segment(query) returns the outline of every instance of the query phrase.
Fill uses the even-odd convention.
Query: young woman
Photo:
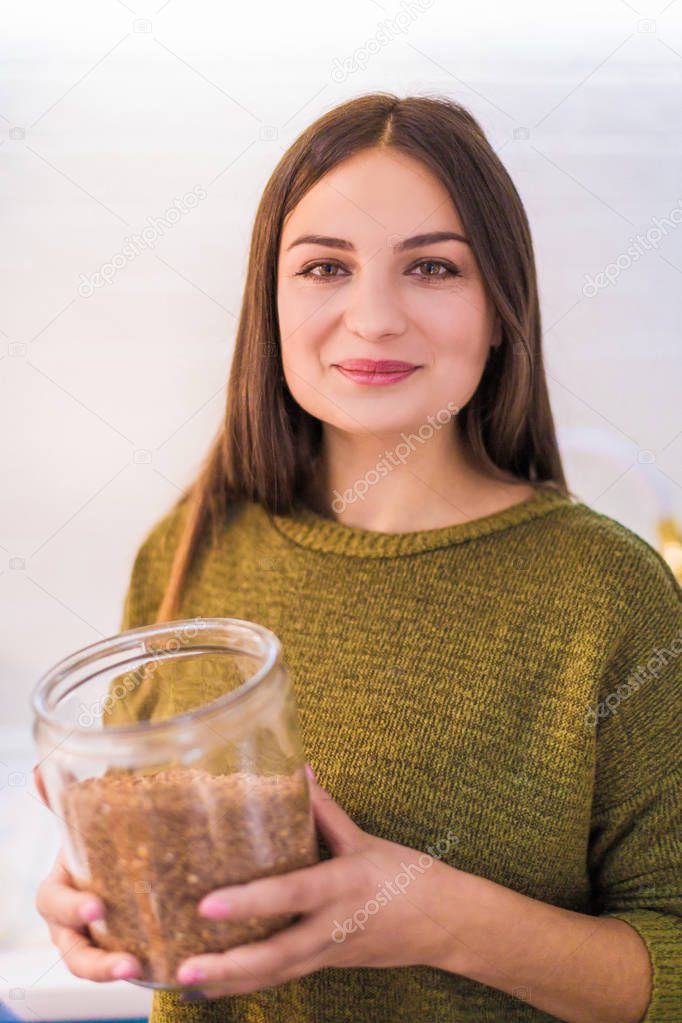
[[[450,100],[378,93],[348,101],[320,118],[288,149],[268,182],[257,213],[223,423],[196,481],[145,538],[134,564],[122,627],[193,616],[230,616],[260,621],[279,636],[296,691],[307,758],[318,777],[311,790],[324,859],[304,870],[215,892],[197,911],[236,917],[293,910],[299,921],[268,940],[184,962],[178,976],[204,993],[193,1005],[171,992],[155,993],[151,1023],[230,1021],[237,1023],[497,1023],[556,1019],[576,1023],[671,1023],[682,1018],[679,775],[682,605],[680,588],[663,558],[636,534],[577,500],[566,488],[543,372],[537,284],[529,225],[515,187],[471,114]],[[76,892],[61,857],[39,891],[38,905],[69,968],[93,981],[135,975],[136,962],[92,947],[85,924],[91,897]]]

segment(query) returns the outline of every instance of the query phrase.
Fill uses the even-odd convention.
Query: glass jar
[[[231,618],[195,618],[143,627],[118,634],[73,653],[46,672],[33,690],[34,736],[46,798],[61,822],[66,864],[78,889],[95,892],[106,904],[105,918],[89,925],[93,942],[104,949],[133,953],[142,963],[143,975],[136,983],[155,988],[182,989],[175,972],[185,957],[219,951],[266,937],[290,924],[296,916],[282,914],[239,921],[208,920],[196,911],[202,897],[216,888],[297,869],[318,862],[319,854],[294,696],[277,636],[257,623]]]

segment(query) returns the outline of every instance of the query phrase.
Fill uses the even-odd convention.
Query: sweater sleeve
[[[588,857],[595,913],[624,920],[638,932],[648,951],[651,964],[652,994],[642,1023],[678,1023],[682,1018],[682,803],[680,799],[681,747],[680,710],[682,703],[682,591],[666,562],[652,547],[633,535],[625,558],[627,581],[620,594],[622,627],[608,664],[597,705],[587,717],[597,732],[597,763]]]

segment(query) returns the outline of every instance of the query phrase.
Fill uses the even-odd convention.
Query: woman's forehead
[[[420,230],[448,230],[464,232],[456,207],[443,183],[420,162],[401,153],[389,153],[384,150],[372,150],[356,154],[336,166],[314,184],[284,220],[283,229],[289,243],[293,232],[305,232],[347,237],[350,225],[359,233],[366,227],[366,235],[376,234],[369,229],[383,227],[386,235],[408,236],[415,233],[418,224]]]

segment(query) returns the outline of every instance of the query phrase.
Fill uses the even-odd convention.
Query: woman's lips
[[[402,372],[415,368],[415,364],[401,360],[375,360],[363,358],[345,359],[338,365],[346,370],[365,372]]]
[[[405,380],[405,377],[410,376],[418,366],[412,366],[408,369],[403,369],[386,372],[374,369],[369,372],[358,369],[348,369],[344,366],[335,366],[336,369],[350,380],[358,384],[368,384],[372,387],[384,387],[388,384],[395,384],[399,381]]]

